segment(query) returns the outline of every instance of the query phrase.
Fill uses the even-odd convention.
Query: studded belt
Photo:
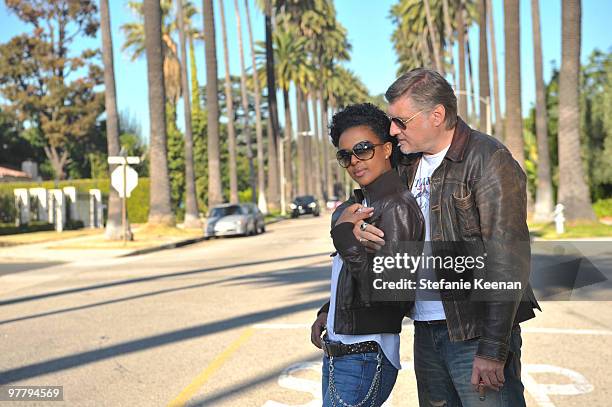
[[[373,341],[369,341],[361,342],[353,344],[345,344],[337,342],[331,342],[327,340],[322,341],[322,347],[326,356],[329,357],[336,357],[353,354],[366,353],[377,353],[379,350],[379,346],[377,342]]]

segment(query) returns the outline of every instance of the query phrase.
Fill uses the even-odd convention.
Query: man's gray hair
[[[457,100],[451,85],[435,70],[424,68],[416,68],[400,76],[388,89],[385,94],[386,99],[390,104],[394,102],[399,98],[405,96],[410,98],[419,109],[432,109],[437,105],[442,105],[445,109],[445,119],[446,129],[451,129],[457,124]]]

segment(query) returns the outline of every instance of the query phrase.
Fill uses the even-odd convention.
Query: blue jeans
[[[366,396],[376,373],[377,359],[377,353],[361,353],[342,356],[333,358],[333,364],[334,370],[333,374],[337,394],[346,404],[356,404],[362,401]],[[380,407],[389,396],[396,381],[398,371],[380,350],[382,357],[382,365],[380,381],[380,385],[376,394],[372,394],[363,407],[372,406]],[[323,356],[322,380],[323,407],[333,407],[332,399],[336,396],[329,392],[329,357]],[[343,405],[336,397],[335,405],[339,407]],[[373,405],[372,397],[376,397]]]
[[[417,383],[420,407],[525,407],[524,389],[521,379],[521,341],[520,327],[516,326],[512,331],[510,341],[510,350],[504,369],[505,383],[499,392],[487,388],[484,401],[479,401],[479,395],[474,389],[471,383],[472,367],[478,344],[478,338],[460,342],[451,342],[446,323],[429,324],[415,321],[414,352],[414,364]]]

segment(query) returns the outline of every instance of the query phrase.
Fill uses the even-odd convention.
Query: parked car
[[[297,196],[290,205],[290,209],[292,210],[291,218],[296,218],[301,215],[306,214],[312,214],[315,216],[320,216],[320,207],[315,197],[311,195]]]
[[[263,215],[254,203],[242,203],[240,204],[224,204],[214,206],[209,212],[204,230],[204,236],[207,238],[218,236],[225,236],[240,235],[245,236],[254,235],[265,232],[265,224]]]

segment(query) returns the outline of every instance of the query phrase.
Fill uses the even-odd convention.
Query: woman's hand
[[[364,207],[362,204],[356,203],[344,209],[341,215],[336,222],[336,225],[338,225],[345,222],[349,222],[354,224],[361,223],[361,221],[370,217],[373,213],[374,208],[368,207]]]
[[[321,312],[311,327],[311,341],[317,348],[321,349],[322,347],[321,343],[322,339],[322,333],[326,328],[326,324],[328,312]]]

